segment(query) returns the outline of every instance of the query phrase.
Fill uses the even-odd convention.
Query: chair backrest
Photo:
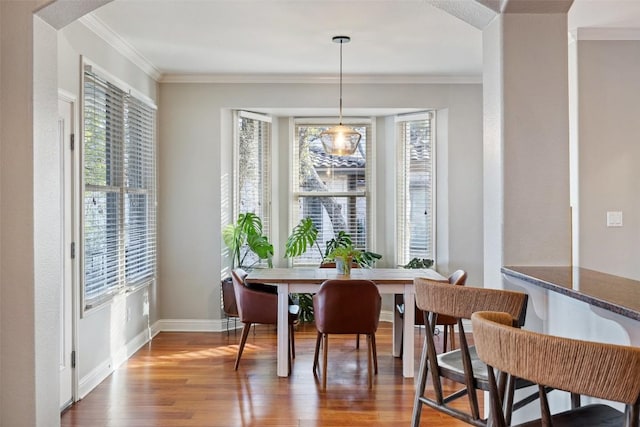
[[[225,314],[230,317],[238,317],[239,315],[235,296],[235,292],[232,278],[228,278],[221,281],[222,292],[223,302],[223,310]]]
[[[337,280],[328,280],[323,283],[314,298],[314,310],[316,326],[319,332],[338,334],[360,333],[364,334],[375,333],[378,325],[381,308],[381,296],[375,284],[368,280]]]
[[[244,281],[248,274],[247,272],[240,268],[232,270],[232,279],[234,287],[234,291],[236,303],[238,314],[241,319],[243,318],[242,300],[245,288]]]
[[[524,323],[528,298],[527,294],[512,291],[462,286],[452,286],[446,282],[417,277],[414,281],[417,307],[422,311],[441,314],[463,319],[470,319],[472,314],[477,311],[496,311],[505,312],[511,315],[515,324],[521,327]]]
[[[247,323],[277,324],[277,294],[263,291],[258,289],[253,289],[247,286],[245,280],[248,275],[248,273],[241,269],[235,269],[232,273],[234,288],[240,321]]]
[[[634,405],[640,401],[640,348],[585,341],[541,334],[512,327],[510,321],[510,315],[505,313],[477,312],[472,316],[473,334],[478,356],[487,364],[499,370],[538,384],[583,395]]]
[[[466,271],[465,271],[461,269],[457,270],[449,276],[448,280],[450,284],[459,285],[463,286],[466,283],[467,275]]]
[[[460,269],[457,270],[449,276],[448,281],[451,285],[464,286],[466,282],[467,274],[465,270]],[[457,323],[457,319],[455,317],[439,314],[437,320],[437,325],[454,325]],[[416,320],[420,317],[418,324],[424,324],[423,316],[416,316]]]

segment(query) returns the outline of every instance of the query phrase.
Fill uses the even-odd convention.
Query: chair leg
[[[367,367],[368,379],[368,388],[370,389],[372,388],[372,384],[373,352],[373,338],[372,340],[373,335],[367,335],[367,345],[368,363]]]
[[[443,327],[443,347],[442,352],[445,353],[447,352],[447,345],[448,331],[448,327],[449,326],[445,325]]]
[[[377,376],[378,372],[378,367],[377,350],[375,336],[375,334],[371,334],[372,347],[373,361],[374,368],[374,372]]]
[[[452,351],[456,348],[455,337],[455,332],[454,325],[449,325],[450,333],[450,350]]]
[[[239,363],[249,332],[251,328],[251,323],[245,323],[243,329],[241,339],[238,350],[236,359],[235,364],[234,370],[238,370]]]
[[[356,337],[356,349],[359,349],[360,347],[360,334],[357,334]]]
[[[319,352],[320,344],[322,338],[322,334],[319,332],[317,332],[317,335],[315,349],[314,355],[313,372],[316,372],[318,367]]]
[[[295,329],[293,324],[289,324],[289,338],[291,357],[293,359],[295,359]]]
[[[326,390],[327,378],[328,374],[327,370],[328,348],[328,334],[323,334],[323,370],[322,374],[323,380],[323,390]]]

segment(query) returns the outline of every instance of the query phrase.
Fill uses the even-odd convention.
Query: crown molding
[[[102,21],[93,14],[87,14],[79,19],[79,21],[123,56],[132,62],[153,79],[158,82],[162,74],[156,67],[133,47]]]
[[[172,74],[163,74],[158,81],[162,83],[204,83],[233,84],[248,84],[252,83],[269,84],[337,84],[339,80],[337,76],[301,74]],[[482,75],[450,76],[418,75],[351,75],[343,77],[343,83],[350,84],[482,84]]]
[[[640,28],[602,28],[590,27],[588,28],[579,28],[575,30],[575,36],[576,40],[590,40],[594,41],[598,40],[607,41],[629,41],[640,40]]]

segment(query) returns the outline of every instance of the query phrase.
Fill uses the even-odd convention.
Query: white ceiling
[[[482,71],[482,31],[421,0],[116,0],[98,9],[86,22],[101,28],[101,33],[115,35],[121,45],[127,46],[161,74],[168,75],[194,74],[207,75],[335,76],[338,70],[339,46],[330,41],[333,35],[350,35],[353,42],[344,45],[344,74],[364,76],[443,77],[463,79],[470,76],[478,78]],[[576,0],[569,13],[569,28],[627,29],[640,28],[640,0]]]

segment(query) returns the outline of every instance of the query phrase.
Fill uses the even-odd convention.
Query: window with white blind
[[[262,219],[264,236],[270,237],[271,211],[270,205],[271,195],[271,118],[264,115],[238,110],[235,114],[235,157],[234,176],[236,180],[234,203],[234,222],[240,213],[254,213]],[[249,251],[243,264],[250,265],[257,261],[254,254]]]
[[[404,265],[414,258],[427,259],[434,259],[434,145],[433,140],[434,120],[431,112],[396,117],[396,122],[398,137],[397,172],[397,265]]]
[[[351,156],[336,156],[325,153],[320,138],[320,133],[335,125],[335,123],[304,119],[296,119],[295,124],[295,135],[293,141],[293,185],[292,228],[303,218],[310,217],[319,231],[317,241],[324,253],[326,242],[335,236],[340,231],[344,231],[351,235],[354,246],[359,249],[369,249],[369,206],[368,199],[370,179],[367,166],[368,150],[371,144],[372,128],[370,120],[347,123],[362,135],[357,151]],[[315,246],[301,256],[293,259],[293,265],[319,265],[322,259],[322,255]]]
[[[83,247],[81,252],[83,269],[83,302],[86,310],[105,301],[116,292],[128,286],[144,285],[154,279],[156,268],[156,236],[155,107],[123,90],[89,65],[85,65],[83,75],[83,125],[82,158],[83,212],[82,219]]]

